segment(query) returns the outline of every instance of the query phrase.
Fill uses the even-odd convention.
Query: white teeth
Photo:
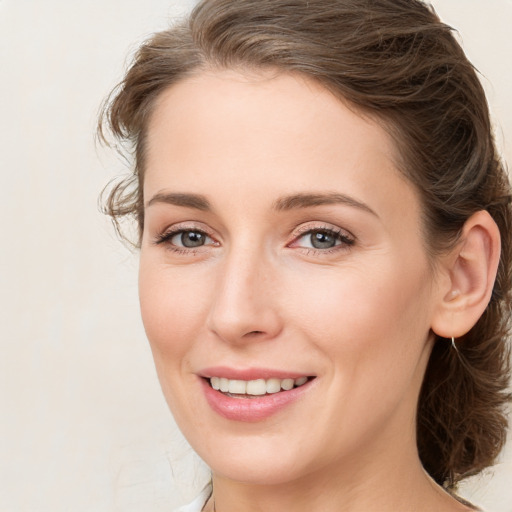
[[[216,390],[219,390],[220,388],[220,378],[218,377],[212,377],[210,380],[212,388]]]
[[[284,390],[291,390],[294,386],[295,383],[293,379],[283,379],[281,382],[281,388]]]
[[[279,393],[282,390],[287,391],[303,385],[308,381],[308,377],[301,377],[297,379],[279,379],[275,378],[267,379],[258,379],[249,381],[237,380],[232,380],[225,378],[215,377],[211,377],[210,382],[213,389],[226,393],[236,394],[260,395]]]
[[[246,385],[247,385],[246,381],[238,380],[229,380],[229,388],[228,386],[229,393],[234,394],[246,394]]]
[[[229,380],[225,378],[220,378],[220,391],[224,392],[228,392],[229,390]]]
[[[246,393],[252,395],[264,395],[266,392],[266,381],[263,379],[260,379],[256,380],[248,381],[247,384]]]
[[[279,379],[271,378],[266,381],[266,392],[269,393],[276,393],[280,391],[281,389],[281,380]]]

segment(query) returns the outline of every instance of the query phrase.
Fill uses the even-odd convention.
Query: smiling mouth
[[[275,394],[291,390],[302,386],[315,377],[305,377],[294,379],[290,378],[282,379],[275,378],[250,380],[249,381],[241,380],[234,380],[215,376],[208,379],[206,379],[214,390],[218,391],[227,396],[234,398],[255,398],[267,395]]]

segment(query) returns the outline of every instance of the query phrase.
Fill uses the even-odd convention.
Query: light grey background
[[[138,313],[136,281],[137,256],[126,250],[115,238],[107,220],[97,212],[97,194],[110,178],[123,172],[123,163],[114,155],[95,148],[93,137],[98,108],[104,96],[121,77],[126,59],[147,34],[165,27],[172,18],[187,10],[195,2],[179,0],[0,0],[0,225],[2,240],[0,259],[0,512],[167,511],[193,497],[207,475],[178,432],[162,398]],[[511,56],[512,0],[436,0],[435,5],[442,17],[459,29],[468,53],[482,73],[497,122],[497,138],[508,161],[512,163],[512,83]],[[465,494],[490,512],[512,512],[512,455],[510,447],[494,471],[494,478],[476,479],[465,487]]]

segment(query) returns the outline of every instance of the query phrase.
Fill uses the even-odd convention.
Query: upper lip
[[[261,379],[269,379],[273,378],[280,379],[296,379],[302,377],[310,377],[313,375],[302,372],[287,371],[268,368],[258,368],[254,367],[242,369],[223,366],[216,366],[202,369],[198,374],[200,376],[204,378],[219,377],[231,380],[242,380],[247,381]]]

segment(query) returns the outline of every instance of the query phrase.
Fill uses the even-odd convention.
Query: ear
[[[465,334],[474,326],[485,310],[490,300],[496,276],[500,255],[501,242],[499,230],[495,222],[487,211],[479,211],[471,216],[464,225],[460,239],[455,248],[440,258],[438,288],[439,296],[437,306],[434,311],[431,328],[438,335],[446,338],[459,337]]]

